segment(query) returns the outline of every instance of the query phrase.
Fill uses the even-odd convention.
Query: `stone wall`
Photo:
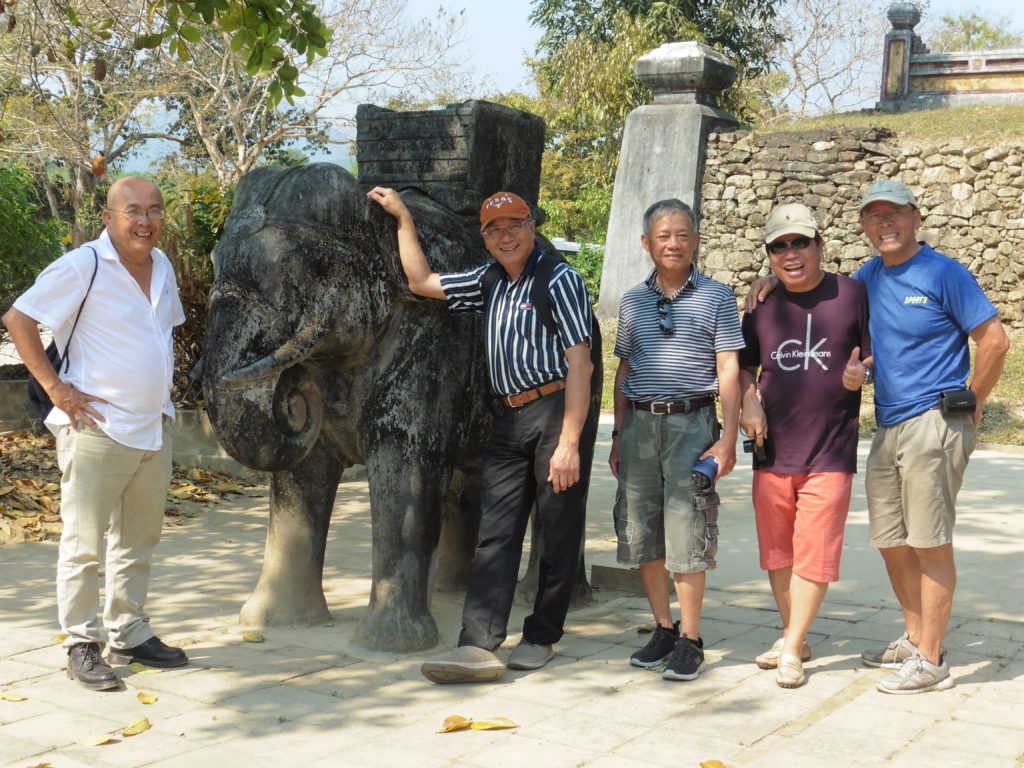
[[[1024,327],[1024,145],[985,147],[961,141],[935,145],[896,138],[885,128],[840,128],[801,132],[754,133],[743,131],[710,135],[703,184],[701,268],[744,296],[751,282],[768,271],[763,244],[763,225],[767,214],[775,204],[800,202],[814,209],[825,238],[825,269],[851,275],[874,252],[859,226],[857,204],[868,185],[880,177],[897,178],[907,183],[918,196],[924,221],[920,237],[966,266],[977,277],[1009,326]]]

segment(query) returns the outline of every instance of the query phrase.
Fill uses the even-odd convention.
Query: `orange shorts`
[[[798,576],[811,581],[828,583],[838,581],[844,530],[851,496],[853,473],[829,472],[802,474],[779,474],[766,469],[753,472],[752,492],[760,551],[760,565],[765,571],[791,567]]]

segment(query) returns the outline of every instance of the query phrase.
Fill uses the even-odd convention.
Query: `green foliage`
[[[580,249],[576,254],[572,254],[567,257],[567,261],[580,273],[584,280],[592,302],[596,304],[599,300],[601,276],[603,264],[604,251],[602,247],[591,244],[582,244]]]
[[[315,4],[304,0],[174,0],[156,0],[153,6],[161,11],[162,19],[157,32],[138,36],[133,43],[137,49],[150,49],[166,45],[168,52],[184,61],[191,60],[190,45],[200,41],[202,34],[196,25],[211,26],[230,36],[231,51],[241,54],[246,74],[251,77],[272,77],[271,102],[274,107],[283,97],[291,104],[305,93],[299,85],[297,68],[289,63],[282,46],[288,46],[311,62],[327,53],[327,45],[333,35],[320,18]]]
[[[1024,36],[1009,27],[1012,20],[1010,16],[992,17],[974,11],[950,15],[943,15],[940,19],[938,28],[930,37],[928,43],[933,52],[974,51],[1024,47]]]
[[[60,221],[46,218],[41,212],[42,207],[36,198],[31,173],[19,165],[0,166],[0,234],[0,313],[6,310],[10,305],[34,280],[39,271],[62,253],[61,238],[65,230]]]
[[[530,20],[544,30],[537,51],[545,56],[555,56],[573,40],[583,38],[605,43],[614,43],[617,36],[617,26],[622,16],[641,21],[660,37],[661,42],[692,39],[693,30],[699,30],[701,40],[722,51],[742,68],[756,73],[766,71],[771,63],[774,49],[780,40],[773,26],[778,4],[772,0],[534,0]]]
[[[190,380],[189,374],[201,356],[207,320],[208,292],[214,276],[211,255],[221,234],[232,204],[234,188],[223,189],[212,174],[198,175],[168,171],[157,182],[164,194],[167,213],[161,247],[173,263],[186,319],[175,331],[174,401],[191,404],[203,398],[199,384]]]
[[[634,109],[651,101],[651,91],[634,76],[635,60],[666,42],[678,40],[695,40],[715,46],[739,64],[740,80],[723,98],[723,107],[742,117],[755,114],[761,108],[762,92],[752,87],[751,81],[767,68],[778,37],[771,24],[776,6],[767,0],[535,0],[531,20],[544,30],[537,50],[540,58],[530,61],[540,95],[535,100],[518,93],[496,97],[505,104],[542,115],[548,128],[542,171],[541,205],[550,217],[544,233],[580,242],[604,242],[625,117]]]
[[[200,42],[203,36],[201,27],[211,27],[229,36],[231,49],[242,56],[245,71],[249,76],[271,78],[271,107],[276,106],[283,97],[291,104],[305,93],[299,84],[298,69],[289,62],[284,49],[288,46],[310,63],[327,54],[327,46],[333,34],[320,17],[316,3],[306,0],[152,0],[148,5],[148,25],[141,28],[130,43],[136,51],[165,47],[169,54],[183,61],[192,60],[191,46]],[[53,63],[58,52],[71,61],[86,55],[96,62],[103,61],[88,51],[99,41],[110,41],[115,20],[108,15],[87,21],[84,6],[89,6],[88,0],[58,4],[73,30],[65,38],[45,47],[36,44],[30,52],[34,56],[44,56]],[[6,3],[7,27],[11,32],[18,24],[18,10],[14,3]],[[105,63],[97,68],[96,80],[102,80],[99,71],[105,70]]]

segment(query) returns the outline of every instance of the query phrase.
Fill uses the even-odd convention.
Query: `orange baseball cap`
[[[523,199],[514,193],[502,191],[496,193],[485,200],[480,209],[480,215],[481,229],[485,229],[493,220],[503,217],[526,219],[532,218],[532,214],[528,205]]]

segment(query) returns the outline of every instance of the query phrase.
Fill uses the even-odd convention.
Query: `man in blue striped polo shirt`
[[[378,186],[367,194],[397,220],[399,253],[411,292],[446,301],[451,312],[483,312],[486,350],[491,387],[500,403],[482,463],[482,519],[463,612],[461,633],[456,649],[423,663],[421,671],[428,679],[440,683],[490,681],[503,675],[507,666],[493,653],[505,640],[529,514],[535,501],[545,537],[533,613],[524,620],[523,638],[508,660],[512,669],[538,669],[554,656],[553,644],[561,638],[572,592],[585,520],[586,487],[581,481],[581,466],[591,461],[595,435],[586,428],[593,365],[590,358],[591,308],[583,278],[564,262],[554,266],[549,282],[550,304],[558,332],[550,333],[529,299],[539,259],[545,258],[534,243],[536,226],[527,203],[514,193],[498,192],[481,206],[480,223],[485,246],[503,270],[486,297],[482,278],[490,263],[462,273],[432,273],[420,244],[411,214],[396,191]]]
[[[717,548],[717,497],[710,488],[696,494],[691,474],[697,460],[712,458],[717,464],[718,479],[734,469],[740,400],[738,351],[744,347],[735,297],[728,287],[702,274],[692,262],[700,241],[693,212],[684,202],[672,198],[651,205],[645,213],[641,242],[655,264],[647,280],[626,292],[621,300],[615,353],[620,359],[615,379],[615,424],[609,463],[620,484],[614,510],[619,562],[638,568],[657,626],[647,645],[629,658],[634,666],[653,667],[670,658],[662,677],[674,680],[695,680],[705,662],[699,627],[707,570],[714,568]],[[673,622],[665,569],[672,572],[682,620]],[[724,428],[717,420],[715,401],[720,395]]]

